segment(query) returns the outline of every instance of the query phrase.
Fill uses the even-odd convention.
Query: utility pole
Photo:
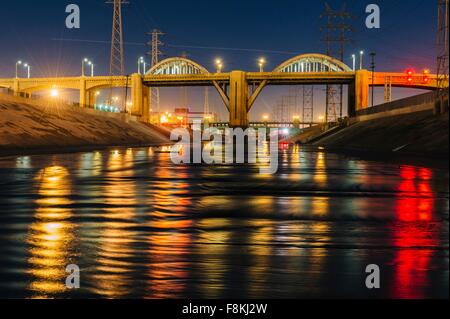
[[[370,53],[371,58],[371,62],[372,80],[371,97],[371,105],[373,108],[374,104],[374,85],[375,67],[375,59],[376,53],[372,52],[373,53]]]
[[[326,53],[329,56],[344,61],[345,45],[351,41],[351,39],[347,37],[347,33],[353,31],[351,24],[347,21],[353,18],[351,14],[346,11],[346,5],[344,2],[342,9],[338,11],[332,9],[329,4],[325,2],[325,9],[320,18],[325,20],[325,24],[320,30],[326,34],[323,40],[326,44],[327,48]],[[337,106],[339,106],[339,115],[342,119],[343,103],[343,85],[327,85],[326,102],[326,122],[337,122]]]
[[[440,108],[439,112],[445,112],[445,98],[447,85],[449,78],[449,0],[438,0],[438,18],[437,41],[437,89],[437,98],[440,104]]]

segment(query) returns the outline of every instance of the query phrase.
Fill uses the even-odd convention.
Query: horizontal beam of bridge
[[[310,72],[306,73],[297,72],[293,73],[281,72],[248,72],[245,77],[249,83],[258,83],[263,81],[267,81],[267,85],[301,85],[350,84],[355,78],[355,72],[318,72],[314,73]],[[107,76],[97,76],[93,77],[72,77],[26,78],[12,79],[10,78],[0,79],[0,87],[13,89],[16,80],[20,83],[19,88],[25,90],[36,87],[54,87],[80,89],[80,80],[84,79],[86,82],[86,89],[111,85],[115,87],[120,87],[131,86],[131,76],[117,76],[113,77]],[[178,75],[147,75],[143,76],[143,83],[148,86],[160,87],[183,86],[208,86],[213,85],[213,82],[229,82],[231,73],[212,73],[210,74]],[[431,90],[437,87],[437,75],[428,75],[428,82],[423,81],[425,75],[417,74],[412,76],[412,81],[408,82],[405,73],[375,72],[375,77],[373,83],[374,86],[384,86],[388,78],[393,87],[418,88]],[[369,71],[369,86],[372,86],[372,75]]]

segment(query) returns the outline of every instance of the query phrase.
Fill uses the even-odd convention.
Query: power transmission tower
[[[323,39],[327,47],[327,55],[343,61],[344,59],[345,45],[351,41],[351,39],[347,37],[347,33],[353,31],[352,25],[347,21],[354,17],[347,11],[345,2],[340,10],[338,11],[332,9],[328,3],[325,3],[325,11],[321,14],[321,19],[325,19],[325,26],[321,27],[321,31],[326,33]],[[326,122],[337,122],[337,108],[339,108],[339,116],[342,117],[343,103],[343,85],[327,85],[326,102]]]
[[[122,20],[122,5],[130,3],[126,0],[109,0],[105,2],[108,4],[113,4],[112,36],[111,39],[110,66],[110,86],[107,104],[112,105],[113,103],[113,76],[121,76],[125,74],[124,65],[123,35]],[[126,99],[122,102],[124,103],[123,110],[126,110]],[[127,90],[125,96],[127,96]]]
[[[115,76],[124,75],[124,62],[123,39],[122,16],[122,5],[130,3],[126,0],[110,0],[105,3],[109,4],[113,4],[113,10],[112,33],[111,44],[110,67],[110,76]]]
[[[209,88],[207,87],[205,87],[204,96],[205,100],[204,101],[204,113],[205,115],[209,115],[210,114],[209,99]]]
[[[151,32],[147,33],[147,35],[151,36],[151,41],[147,43],[147,44],[151,46],[151,52],[147,52],[151,57],[151,65],[153,66],[160,62],[160,57],[164,54],[160,51],[160,47],[164,46],[164,43],[160,40],[160,36],[162,36],[166,34],[162,32],[159,30],[155,29]]]
[[[437,41],[437,77],[438,97],[442,98],[445,94],[445,90],[449,79],[449,0],[438,0],[438,18]],[[441,100],[441,104],[445,103]],[[440,107],[443,108],[443,105]]]
[[[160,40],[160,36],[166,35],[162,31],[155,29],[147,33],[148,36],[151,36],[151,40],[146,44],[151,47],[147,53],[151,58],[151,67],[153,67],[160,62],[160,58],[163,54],[160,48],[165,44]],[[156,105],[156,109],[159,119],[160,107],[160,92],[159,88],[151,88],[151,105]]]
[[[187,109],[188,107],[188,91],[187,87],[181,87],[181,107]],[[189,54],[188,53],[183,51],[181,54],[181,57],[186,58],[188,58]]]
[[[302,120],[304,123],[308,123],[312,124],[314,117],[314,109],[313,111],[314,103],[314,86],[303,86],[303,99]]]

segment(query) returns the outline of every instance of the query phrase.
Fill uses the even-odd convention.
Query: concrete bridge
[[[139,116],[144,123],[149,121],[151,105],[150,87],[199,86],[215,86],[230,114],[230,127],[249,127],[248,113],[262,90],[269,85],[311,85],[342,84],[348,86],[348,111],[351,115],[360,110],[367,108],[369,103],[369,86],[406,87],[434,90],[438,87],[436,75],[417,74],[409,76],[403,73],[397,73],[375,72],[373,80],[371,71],[365,70],[354,71],[344,63],[328,56],[320,54],[302,54],[286,61],[270,72],[246,72],[237,70],[226,73],[211,73],[204,67],[192,60],[180,57],[169,58],[152,67],[145,75],[135,74],[124,76],[75,77],[16,79],[0,79],[0,88],[6,88],[11,90],[17,95],[29,96],[36,91],[55,88],[80,90],[80,107],[93,107],[95,103],[95,93],[98,89],[113,87],[130,87],[132,99],[132,115]]]

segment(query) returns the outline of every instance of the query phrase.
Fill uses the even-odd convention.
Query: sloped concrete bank
[[[417,156],[427,158],[433,158],[444,159],[448,158],[449,152],[449,117],[448,113],[435,116],[431,110],[425,111],[399,115],[358,122],[335,133],[313,142],[312,145],[335,151],[350,152],[385,155],[400,155]]]
[[[0,155],[25,154],[74,151],[107,147],[112,146],[133,146],[156,145],[166,145],[170,143],[169,139],[162,133],[137,121],[128,115],[107,113],[64,105],[39,105],[35,103],[28,103],[19,99],[14,100],[9,97],[0,97]]]

